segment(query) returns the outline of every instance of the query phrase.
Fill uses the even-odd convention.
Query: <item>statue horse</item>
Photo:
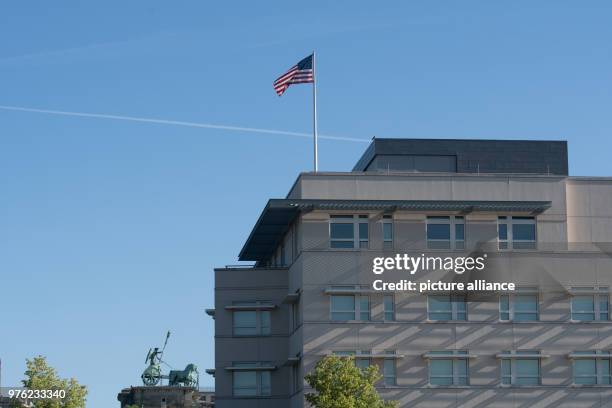
[[[199,387],[199,375],[196,364],[188,364],[184,370],[171,370],[168,377],[170,386],[176,386],[181,385],[189,387]]]

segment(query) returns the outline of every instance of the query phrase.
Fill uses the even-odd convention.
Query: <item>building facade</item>
[[[359,366],[378,365],[384,377],[377,386],[382,397],[399,401],[401,407],[612,407],[612,323],[609,310],[612,279],[612,177],[569,177],[566,142],[545,141],[375,139],[350,173],[301,173],[285,198],[269,200],[241,251],[239,260],[256,262],[253,267],[228,267],[215,269],[215,308],[207,312],[215,318],[215,366],[216,406],[220,408],[305,407],[304,393],[311,392],[303,379],[321,357],[331,354],[352,355]],[[391,268],[380,274],[373,273],[374,258],[399,256],[444,257],[486,256],[485,270],[460,273],[442,268],[411,273]],[[409,279],[418,282],[513,282],[517,289],[473,292],[374,290],[374,281],[394,283]]]

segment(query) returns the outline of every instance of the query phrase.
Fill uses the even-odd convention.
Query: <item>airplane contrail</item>
[[[89,118],[106,119],[158,124],[200,128],[247,132],[264,134],[293,136],[298,137],[311,138],[312,134],[300,132],[296,132],[280,130],[235,126],[183,121],[119,115],[109,114],[79,112],[42,109],[14,106],[0,105],[0,110],[16,111],[57,115]],[[327,135],[319,135],[318,137],[322,139],[353,142],[369,143],[369,140],[365,139]]]

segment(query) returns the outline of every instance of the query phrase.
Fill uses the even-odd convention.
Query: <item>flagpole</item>
[[[318,145],[317,124],[317,115],[316,92],[316,80],[315,57],[315,53],[313,50],[312,58],[313,80],[313,126],[314,148],[314,172],[318,172]]]

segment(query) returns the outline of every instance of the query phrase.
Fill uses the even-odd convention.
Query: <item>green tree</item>
[[[316,408],[397,408],[397,401],[384,401],[380,396],[374,386],[382,377],[377,366],[373,365],[363,370],[355,366],[354,358],[334,356],[326,356],[317,363],[313,372],[307,374],[305,378],[308,383],[317,393],[306,393],[306,400]]]
[[[25,378],[22,382],[24,387],[33,390],[65,390],[65,398],[61,399],[45,399],[33,400],[33,408],[85,408],[87,391],[86,387],[79,384],[75,378],[65,379],[60,378],[55,369],[47,364],[46,358],[42,356],[38,356],[31,359],[26,359],[26,365]]]

